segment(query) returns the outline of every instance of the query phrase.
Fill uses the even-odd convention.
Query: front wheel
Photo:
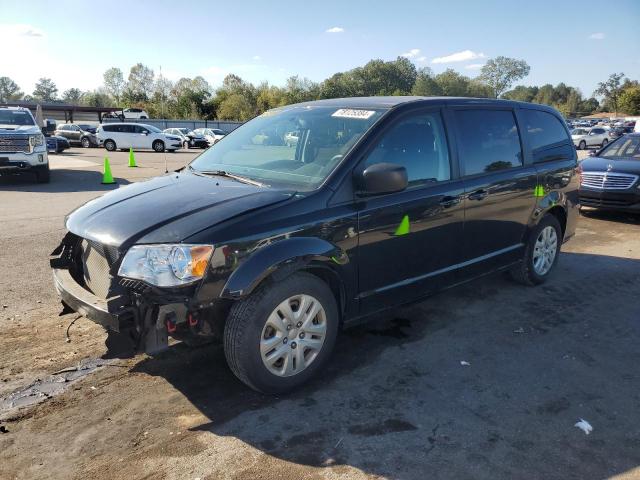
[[[522,261],[511,269],[510,273],[513,279],[520,283],[528,285],[537,285],[545,282],[557,263],[558,258],[562,241],[562,229],[556,217],[547,213],[533,230],[525,247],[524,255]]]
[[[44,167],[36,172],[36,176],[38,184],[39,183],[49,183],[50,181],[50,167],[48,163]]]
[[[90,148],[91,144],[91,143],[89,139],[90,138],[84,137],[81,140],[81,144],[83,148]]]
[[[339,321],[337,305],[332,292],[323,281],[311,274],[299,272],[277,282],[265,284],[245,299],[238,302],[232,307],[225,325],[224,348],[227,361],[234,374],[249,387],[261,392],[271,394],[281,393],[300,386],[322,370],[328,359],[335,343]]]
[[[111,152],[116,150],[116,145],[114,141],[112,140],[108,140],[104,142],[104,146],[106,150]]]
[[[586,149],[586,142],[583,140],[579,142],[578,150],[582,150]]]
[[[602,142],[602,145],[601,145],[603,149],[608,143],[608,139],[604,139]]]
[[[157,152],[163,152],[165,149],[165,143],[160,140],[156,140],[152,145],[153,150]]]

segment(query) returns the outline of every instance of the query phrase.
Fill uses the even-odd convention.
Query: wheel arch
[[[282,240],[260,249],[243,262],[231,275],[224,286],[220,294],[220,298],[235,300],[239,300],[248,296],[259,287],[268,283],[280,281],[296,272],[303,271],[313,275],[319,278],[328,285],[334,295],[341,317],[346,305],[348,285],[347,279],[352,267],[346,253],[335,245],[323,239],[310,237],[298,237]]]

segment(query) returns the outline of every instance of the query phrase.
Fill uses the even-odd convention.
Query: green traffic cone
[[[410,233],[410,224],[409,217],[408,215],[404,215],[401,221],[394,234],[394,236],[401,236]]]
[[[108,157],[106,156],[105,155],[104,161],[103,178],[101,183],[106,185],[109,184],[114,184],[116,183],[112,175]]]
[[[130,146],[129,155],[129,163],[128,165],[130,168],[137,167],[135,160],[134,152],[133,151],[131,147]]]

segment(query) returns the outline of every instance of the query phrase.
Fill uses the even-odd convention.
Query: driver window
[[[441,118],[439,113],[422,113],[403,118],[385,132],[365,161],[365,168],[376,163],[391,163],[404,166],[407,171],[409,185],[426,184],[450,179],[450,163],[447,143]]]

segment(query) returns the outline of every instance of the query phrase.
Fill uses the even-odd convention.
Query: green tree
[[[154,71],[141,63],[138,63],[131,67],[126,87],[124,91],[124,100],[130,103],[145,102],[149,99],[153,92],[154,84]]]
[[[423,96],[437,96],[442,95],[442,91],[435,79],[432,71],[427,66],[417,72],[416,79],[411,90],[412,95]]]
[[[612,109],[616,115],[619,107],[619,98],[622,91],[621,84],[624,77],[624,73],[612,73],[606,81],[598,83],[598,87],[594,92],[594,96],[603,96],[606,104],[610,108]]]
[[[104,89],[100,89],[86,92],[82,95],[81,101],[84,106],[98,107],[105,107],[112,106],[112,100],[110,94]]]
[[[532,102],[538,93],[538,87],[532,86],[533,87],[518,85],[513,90],[503,93],[502,98],[511,100],[527,102]]]
[[[598,110],[599,106],[599,102],[595,98],[591,97],[591,98],[584,100],[580,103],[578,111],[578,115],[581,116],[589,115],[593,113]]]
[[[77,88],[72,88],[63,92],[62,96],[62,100],[68,103],[75,104],[79,104],[83,94],[81,90]]]
[[[494,59],[488,60],[482,68],[479,79],[488,85],[492,92],[494,98],[497,98],[510,88],[515,82],[527,76],[530,72],[530,68],[526,61],[502,56],[499,56]]]
[[[621,110],[627,114],[632,115],[640,115],[640,86],[631,86],[624,89],[619,97],[619,106]]]
[[[43,78],[38,79],[33,92],[33,97],[38,100],[45,101],[55,101],[57,97],[58,90],[54,82],[49,78]]]
[[[468,91],[470,80],[469,78],[461,74],[450,68],[435,76],[435,81],[441,92],[441,95],[448,96],[468,96]]]
[[[249,120],[255,116],[255,108],[250,102],[248,98],[237,93],[233,93],[222,101],[217,111],[218,118],[222,120],[234,120],[245,121]]]
[[[120,103],[121,98],[122,94],[125,84],[123,73],[120,69],[116,67],[112,67],[104,72],[103,77],[104,86],[109,94],[115,99],[116,103]]]
[[[20,89],[18,85],[9,77],[4,76],[0,78],[0,101],[4,102],[11,101],[19,100],[23,95],[23,93]]]

